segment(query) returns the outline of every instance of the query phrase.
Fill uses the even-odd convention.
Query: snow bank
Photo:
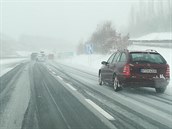
[[[25,58],[12,58],[8,59],[0,59],[0,66],[3,65],[9,64],[12,63],[16,63],[27,59]]]
[[[151,33],[141,37],[137,38],[129,39],[132,40],[172,40],[172,32],[163,32],[159,33]]]
[[[9,58],[11,59],[0,59],[0,77],[15,67],[20,63],[26,60],[26,58],[11,58],[13,59]]]

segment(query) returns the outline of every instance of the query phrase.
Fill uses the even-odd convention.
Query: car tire
[[[99,80],[97,81],[99,81],[99,85],[103,85],[102,76],[100,72],[99,76]]]
[[[155,88],[157,94],[158,93],[164,93],[166,89],[166,85],[165,87],[159,88]]]
[[[117,77],[117,76],[114,77],[113,86],[115,92],[116,90],[116,92],[120,90],[121,89],[119,81]]]

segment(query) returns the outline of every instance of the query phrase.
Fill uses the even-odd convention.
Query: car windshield
[[[143,63],[148,63],[161,64],[165,64],[166,62],[161,55],[157,53],[152,53],[142,52],[139,52],[135,53],[130,53],[132,62]]]

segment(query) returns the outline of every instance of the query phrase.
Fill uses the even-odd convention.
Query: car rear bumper
[[[154,87],[152,88],[164,87],[168,85],[169,83],[169,79],[160,79],[162,78],[156,79],[139,79],[128,78],[124,79],[122,83],[124,85],[122,86],[129,87]]]

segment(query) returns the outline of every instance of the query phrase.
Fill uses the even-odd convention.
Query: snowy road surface
[[[98,80],[97,73],[91,72],[87,72],[89,71],[71,67],[57,62],[27,62],[19,65],[9,72],[0,78],[1,83],[0,88],[0,125],[1,129],[41,129],[58,129],[56,128],[65,129],[117,129],[168,129],[172,128],[172,96],[168,94],[157,94],[154,89],[148,88],[138,88],[136,89],[128,88],[118,93],[114,92],[113,88],[109,86],[99,86],[97,80]]]

